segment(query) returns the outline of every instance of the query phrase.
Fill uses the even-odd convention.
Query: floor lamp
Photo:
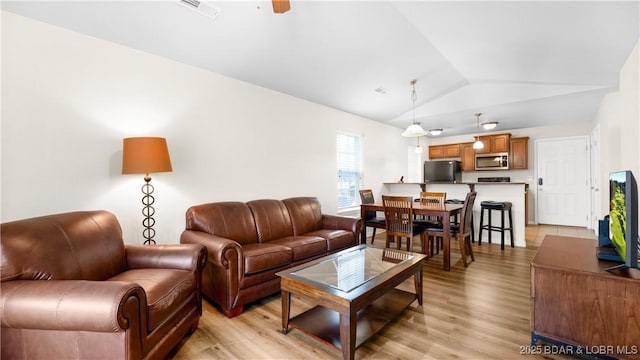
[[[142,191],[143,195],[142,200],[143,208],[142,213],[145,217],[142,222],[144,227],[143,234],[145,245],[155,244],[154,236],[156,231],[153,228],[155,221],[153,217],[155,210],[152,205],[156,201],[152,195],[154,188],[150,183],[151,180],[150,173],[161,172],[171,172],[172,168],[167,145],[165,138],[153,137],[135,137],[123,139],[123,155],[122,174],[145,174],[145,183],[142,187]]]

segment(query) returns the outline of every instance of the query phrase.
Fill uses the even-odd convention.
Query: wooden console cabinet
[[[616,276],[605,270],[616,263],[599,261],[596,256],[596,239],[589,239],[547,235],[531,263],[531,335],[532,347],[541,342],[571,347],[577,354],[595,357],[609,357],[625,359],[640,359],[640,279],[634,279],[637,275],[628,271]]]

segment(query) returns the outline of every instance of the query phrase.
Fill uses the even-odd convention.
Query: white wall
[[[608,173],[623,170],[631,170],[637,181],[640,181],[640,69],[639,42],[637,42],[632,52],[626,61],[620,72],[619,91],[606,95],[601,104],[595,122],[600,125],[601,137],[601,171],[600,176],[602,180],[601,187],[601,218],[609,212],[609,195],[606,182],[608,178]]]
[[[174,172],[152,174],[156,200],[156,240],[160,243],[177,243],[184,226],[184,214],[189,205],[218,201],[245,201],[260,198],[283,198],[293,196],[317,196],[326,213],[336,213],[336,195],[335,133],[339,130],[361,133],[364,138],[364,187],[377,187],[407,172],[407,142],[400,134],[402,130],[190,66],[52,26],[2,11],[2,114],[1,145],[2,165],[1,222],[54,213],[79,210],[106,209],[116,214],[123,228],[125,243],[142,244],[141,187],[144,175],[121,175],[122,138],[132,136],[161,136],[167,138]]]

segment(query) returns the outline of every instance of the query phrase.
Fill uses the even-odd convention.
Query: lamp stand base
[[[155,210],[151,205],[156,201],[152,195],[154,188],[150,183],[151,179],[147,174],[144,179],[146,183],[142,187],[142,192],[144,195],[142,199],[142,203],[144,206],[142,210],[142,213],[145,217],[142,222],[144,227],[143,234],[144,239],[145,237],[144,245],[149,245],[156,244],[156,241],[153,239],[155,235],[155,230],[152,228],[155,224],[155,220],[152,216],[155,214]]]

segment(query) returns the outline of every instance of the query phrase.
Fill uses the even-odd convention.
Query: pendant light
[[[422,128],[418,122],[416,122],[415,115],[415,109],[417,98],[415,87],[417,80],[413,80],[409,83],[413,88],[412,92],[413,110],[413,121],[411,125],[402,133],[402,136],[407,137],[417,137],[422,136],[428,133]]]
[[[423,153],[423,149],[420,145],[419,141],[420,137],[418,135],[417,140],[417,145],[415,149],[414,148],[415,153],[419,154]]]
[[[477,150],[479,149],[483,149],[484,147],[484,145],[482,141],[481,142],[479,138],[480,126],[479,117],[483,114],[481,113],[476,113],[475,115],[477,118],[477,132],[476,141],[474,142],[472,147]]]

